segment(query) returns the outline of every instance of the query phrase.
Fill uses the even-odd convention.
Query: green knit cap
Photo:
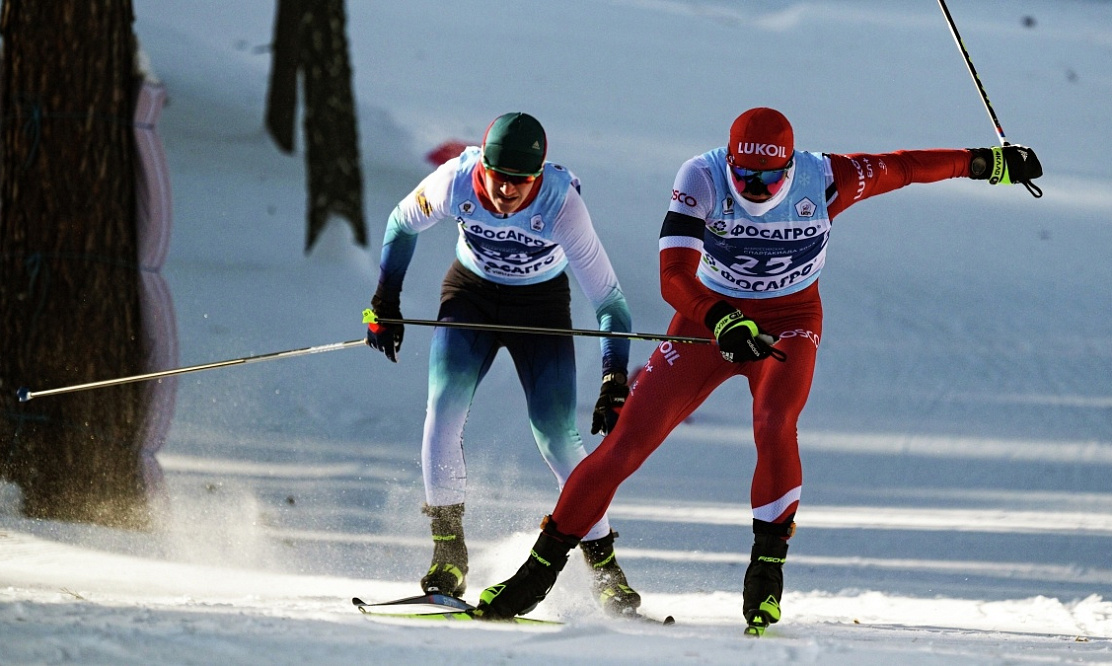
[[[495,119],[488,128],[483,143],[483,164],[488,168],[511,175],[537,175],[542,171],[547,149],[546,137],[543,127],[534,117],[522,112],[515,112],[502,115]]]

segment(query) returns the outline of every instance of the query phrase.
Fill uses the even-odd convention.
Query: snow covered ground
[[[353,595],[376,602],[414,593],[430,555],[419,463],[429,331],[409,327],[399,366],[361,349],[183,375],[169,441],[159,457],[168,478],[162,525],[151,535],[21,519],[16,488],[0,484],[0,664],[490,663],[969,664],[1112,663],[1112,303],[1108,249],[1112,247],[1112,138],[1106,128],[1112,93],[1112,3],[1096,0],[952,1],[951,10],[1010,141],[1035,146],[1046,169],[1040,201],[1022,190],[965,181],[915,186],[859,205],[838,219],[822,284],[827,316],[814,390],[800,425],[806,484],[786,573],[784,620],[760,641],[744,639],[738,599],[750,541],[748,487],[754,458],[745,385],[724,386],[621,488],[612,509],[621,558],[649,613],[676,615],[675,627],[631,626],[602,618],[587,596],[585,569],[575,561],[535,616],[569,622],[554,632],[492,626],[410,626],[368,621],[349,604]],[[684,159],[724,142],[731,119],[749,106],[777,106],[794,122],[798,147],[835,152],[994,145],[996,137],[935,1],[634,0],[348,2],[372,248],[356,249],[344,224],[333,224],[311,256],[303,255],[305,185],[302,156],[281,156],[261,129],[274,5],[271,0],[135,0],[138,33],[171,97],[160,126],[173,174],[175,229],[166,275],[174,296],[183,366],[360,338],[360,312],[373,290],[383,220],[427,170],[423,155],[446,139],[476,140],[493,117],[510,110],[527,110],[546,124],[551,158],[576,170],[588,205],[631,302],[636,331],[663,331],[671,313],[658,294],[656,242],[675,170]],[[473,560],[469,598],[518,567],[557,491],[533,444],[511,363],[502,357],[481,387],[467,430],[470,482],[467,525]],[[402,304],[408,317],[432,319],[456,230],[446,223],[422,235]],[[581,426],[597,393],[598,341],[579,340]],[[573,289],[576,326],[594,325],[581,293]],[[634,362],[648,358],[651,343],[633,343]]]

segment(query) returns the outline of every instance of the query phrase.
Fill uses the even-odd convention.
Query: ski
[[[357,597],[352,598],[352,602],[364,615],[388,618],[396,618],[424,620],[470,621],[478,619],[472,613],[475,607],[462,599],[437,593],[429,593],[384,602],[368,603]],[[662,620],[632,611],[620,614],[607,614],[607,617],[668,627],[676,622],[670,614]],[[563,625],[560,621],[538,620],[519,616],[508,620],[497,620],[493,622],[506,622],[518,624],[545,625]]]
[[[447,595],[436,593],[425,594],[377,603],[367,603],[357,597],[352,599],[352,603],[366,613],[390,614],[398,611],[408,613],[421,612],[444,612],[473,610],[473,606],[461,599]]]
[[[459,598],[437,593],[430,593],[378,603],[368,603],[356,597],[351,601],[364,615],[382,619],[395,619],[437,621],[479,621],[472,613],[474,606]],[[562,622],[516,617],[506,623],[533,625],[562,625]]]
[[[561,626],[565,623],[559,621],[535,619],[517,616],[506,620],[483,620],[475,616],[471,610],[460,611],[432,612],[400,613],[377,613],[368,610],[369,606],[360,606],[360,610],[369,617],[392,620],[396,619],[420,621],[469,621],[493,624],[511,624],[541,626]]]

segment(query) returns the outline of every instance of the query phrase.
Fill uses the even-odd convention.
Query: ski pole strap
[[[717,339],[724,330],[728,328],[733,328],[735,325],[747,328],[749,330],[751,337],[756,338],[760,333],[757,324],[739,311],[735,311],[723,317],[716,323],[713,333]]]

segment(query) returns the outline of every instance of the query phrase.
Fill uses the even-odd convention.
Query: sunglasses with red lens
[[[495,181],[499,183],[509,183],[515,185],[519,185],[534,182],[539,174],[509,174],[496,170],[484,163],[483,166],[485,172]]]
[[[735,178],[741,181],[758,181],[765,185],[771,185],[780,182],[784,177],[788,169],[791,168],[793,161],[791,159],[785,166],[777,169],[765,170],[761,170],[747,169],[735,166],[731,163],[730,168]]]

